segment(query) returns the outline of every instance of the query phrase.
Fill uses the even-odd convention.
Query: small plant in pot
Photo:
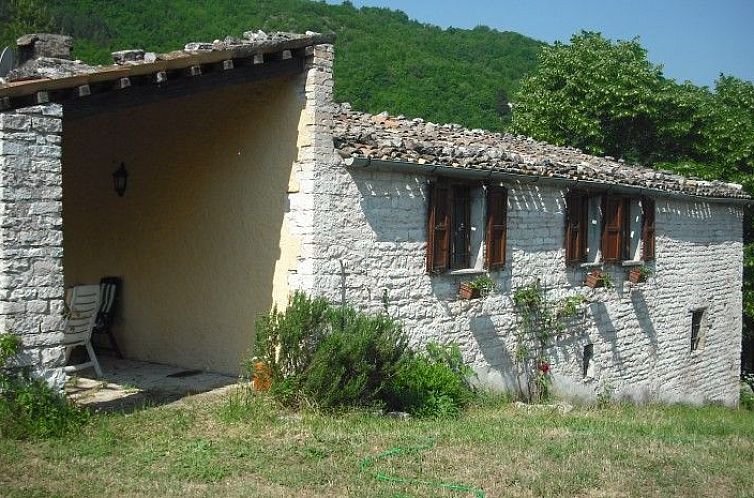
[[[609,274],[601,270],[592,270],[586,277],[584,284],[589,287],[592,288],[604,287],[609,289],[613,287],[612,279]]]
[[[467,300],[486,296],[496,287],[490,276],[482,275],[469,282],[464,282],[459,285],[459,298]]]
[[[636,284],[646,281],[652,273],[650,269],[644,266],[638,266],[634,267],[629,271],[628,278],[631,283]]]

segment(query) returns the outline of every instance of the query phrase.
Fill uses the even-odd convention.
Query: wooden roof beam
[[[116,92],[109,91],[93,94],[85,99],[67,100],[64,112],[66,119],[76,119],[104,112],[110,112],[185,96],[234,85],[283,77],[301,73],[304,69],[303,59],[292,58],[287,60],[275,61],[260,65],[251,65],[237,66],[232,70],[221,70],[204,73],[199,76],[171,79],[163,85],[150,84],[136,84]]]

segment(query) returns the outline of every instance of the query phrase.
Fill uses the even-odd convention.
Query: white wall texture
[[[376,311],[383,309],[383,294],[387,292],[390,314],[403,323],[414,344],[419,345],[432,341],[458,343],[484,383],[503,388],[515,388],[517,376],[513,355],[517,320],[512,301],[512,292],[538,278],[549,288],[552,300],[581,292],[590,300],[583,319],[576,320],[548,352],[552,361],[555,389],[568,396],[589,399],[604,391],[634,401],[706,402],[737,403],[741,329],[742,239],[742,210],[734,205],[665,197],[657,197],[656,261],[648,265],[654,272],[648,282],[634,286],[627,282],[628,267],[607,266],[616,286],[611,289],[590,289],[582,285],[587,269],[567,267],[564,261],[564,189],[542,183],[526,185],[509,184],[507,262],[504,270],[490,273],[498,288],[487,298],[465,301],[456,298],[458,284],[474,276],[448,274],[429,276],[425,270],[427,198],[427,177],[363,169],[347,169],[334,153],[315,170],[313,250],[305,256],[302,265],[312,268],[311,290],[339,302],[344,291],[347,302],[365,310]],[[691,309],[708,306],[709,328],[703,348],[690,352]],[[594,344],[594,357],[589,377],[582,376],[583,345]]]
[[[16,365],[29,365],[53,386],[61,388],[65,378],[63,367],[65,360],[64,351],[60,344],[62,337],[64,292],[62,268],[62,211],[61,160],[62,106],[55,104],[47,104],[0,113],[0,333],[11,332],[21,336],[24,351],[15,359]]]

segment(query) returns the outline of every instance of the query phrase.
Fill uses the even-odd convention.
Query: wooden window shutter
[[[655,204],[654,200],[644,196],[642,199],[643,220],[642,227],[642,258],[646,261],[650,261],[655,259]]]
[[[566,227],[565,242],[566,262],[570,264],[586,261],[587,251],[588,211],[588,197],[585,193],[579,192],[569,192],[566,197]]]
[[[625,211],[626,203],[623,199],[603,196],[602,208],[603,219],[602,242],[601,246],[603,262],[611,263],[618,262],[621,258],[624,251],[622,234],[623,235],[626,219]]]
[[[427,255],[426,259],[427,265],[427,271],[430,273],[438,273],[447,271],[449,262],[450,228],[449,203],[450,188],[447,184],[440,182],[435,182],[430,185],[429,207],[428,222],[428,232]]]
[[[486,246],[485,250],[486,256],[485,261],[487,269],[492,270],[502,269],[505,265],[506,255],[507,221],[507,190],[499,186],[490,186],[487,190],[487,203]]]

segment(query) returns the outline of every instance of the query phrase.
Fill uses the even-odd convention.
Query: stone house
[[[255,316],[285,305],[291,292],[300,290],[376,312],[385,310],[401,322],[415,343],[457,342],[483,383],[513,389],[521,377],[514,353],[520,321],[511,296],[538,278],[552,300],[581,293],[587,297],[578,321],[547,348],[555,385],[562,393],[588,398],[605,389],[635,400],[737,403],[741,337],[742,217],[747,198],[738,185],[690,179],[519,137],[395,117],[360,113],[332,102],[333,39],[323,35],[249,32],[240,39],[188,44],[183,50],[161,55],[135,50],[114,53],[116,65],[92,67],[70,60],[70,39],[33,34],[20,40],[23,62],[0,87],[0,317],[4,330],[21,335],[25,348],[19,361],[32,365],[55,386],[64,381],[61,341],[64,287],[116,274],[124,279],[121,315],[115,331],[127,357],[234,374],[251,346]],[[458,299],[459,284],[487,275],[496,288],[483,298]],[[585,277],[597,268],[612,278],[612,288],[586,288]],[[637,265],[653,271],[645,283],[631,284],[626,274]],[[128,171],[126,192],[113,192],[113,171]]]

